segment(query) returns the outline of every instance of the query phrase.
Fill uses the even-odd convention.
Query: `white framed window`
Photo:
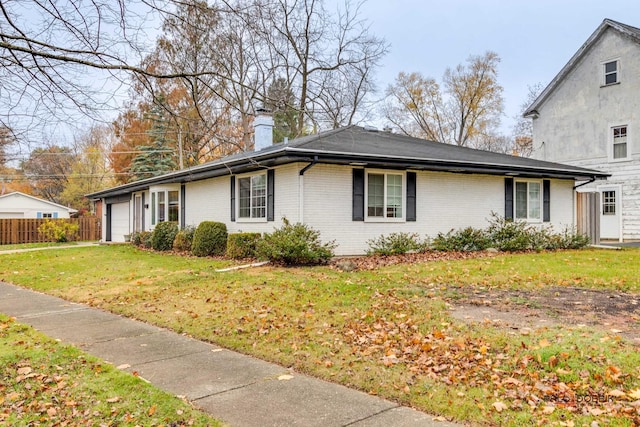
[[[366,176],[365,188],[366,212],[366,220],[375,221],[403,221],[405,216],[403,207],[405,203],[405,173],[381,171],[367,171]]]
[[[161,190],[155,190],[151,191],[151,225],[153,226],[161,222],[169,221],[174,222],[179,222],[180,218],[180,203],[179,190],[175,189],[163,189]]]
[[[616,215],[616,191],[612,190],[608,191],[602,191],[602,215]]]
[[[515,181],[514,190],[514,204],[515,219],[535,222],[542,220],[542,182],[538,180],[530,180],[528,181]]]
[[[603,85],[605,86],[620,83],[619,74],[619,60],[612,60],[614,61],[603,62]]]
[[[43,212],[42,214],[42,218],[46,218],[53,219],[54,217],[53,213],[49,212]]]
[[[237,204],[238,220],[267,220],[267,173],[255,174],[257,175],[243,176],[238,178],[237,195]]]
[[[610,134],[612,150],[612,160],[626,160],[629,158],[628,137],[628,129],[627,125],[622,125],[620,126],[615,126],[610,129]]]

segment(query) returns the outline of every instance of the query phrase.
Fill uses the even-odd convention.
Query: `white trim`
[[[263,171],[241,174],[236,176],[235,196],[236,222],[241,223],[264,223],[268,222],[268,212],[267,214],[268,206],[268,189],[269,187],[267,170]],[[265,203],[264,207],[265,211],[264,217],[240,217],[240,180],[244,178],[250,178],[263,175],[265,179],[265,192],[264,197]],[[251,215],[252,213],[253,206],[249,207]],[[251,192],[253,191],[253,185],[250,186]]]
[[[616,85],[621,83],[621,62],[619,57],[613,58],[605,60],[601,62],[601,87],[606,87]],[[607,73],[606,70],[606,65],[613,62],[617,63],[616,64],[616,72],[615,70],[616,77],[616,81],[612,83],[607,83],[606,80]],[[613,74],[612,72],[608,74]]]
[[[181,210],[180,184],[168,185],[157,186],[150,188],[149,193],[150,217],[149,222],[152,229],[161,222],[169,221],[169,192],[178,192],[178,216],[175,222],[179,224],[181,223],[182,208]],[[164,205],[164,213],[165,221],[159,221],[160,214],[159,205],[159,199],[158,194],[163,192],[165,196]],[[132,201],[136,194],[143,194],[137,192],[132,194]]]
[[[607,149],[608,159],[609,163],[627,162],[632,160],[632,130],[630,124],[629,126],[630,121],[622,121],[614,123],[609,123],[607,131]],[[626,139],[626,157],[622,158],[614,158],[614,143],[613,138],[614,128],[626,127],[627,136]]]
[[[544,190],[543,179],[514,179],[513,192],[513,215],[515,220],[524,221],[528,223],[542,223],[544,216],[544,196],[543,194]],[[523,183],[527,183],[527,218],[519,218],[517,215],[517,183]],[[537,183],[539,186],[539,218],[533,218],[529,217],[529,206],[530,202],[529,191],[529,183]]]
[[[604,200],[603,193],[605,191],[616,191],[616,214],[618,217],[618,241],[623,243],[623,217],[622,213],[623,199],[623,188],[622,184],[606,184],[602,185],[598,185],[595,190],[600,193],[600,198],[599,211],[601,218],[603,215],[603,204]]]
[[[406,222],[406,172],[404,171],[379,169],[365,169],[364,190],[364,222]],[[385,216],[380,217],[378,216],[369,216],[368,211],[368,186],[369,174],[379,174],[384,175],[384,199],[383,212],[386,212],[387,204],[387,175],[397,175],[401,176],[401,209],[402,215],[399,217],[390,218]]]

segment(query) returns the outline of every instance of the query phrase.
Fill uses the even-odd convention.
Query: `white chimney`
[[[256,112],[256,116],[254,122],[254,151],[258,151],[273,145],[273,130],[274,122],[270,111],[263,109],[258,109]]]

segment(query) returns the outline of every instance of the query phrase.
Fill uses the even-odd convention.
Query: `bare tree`
[[[453,70],[447,69],[443,79],[445,89],[450,98],[450,122],[453,128],[455,144],[463,146],[472,145],[475,140],[492,136],[500,123],[500,117],[504,109],[502,94],[503,90],[497,80],[497,67],[500,60],[499,56],[494,52],[490,51],[481,56],[471,56],[467,61],[467,65],[459,65]]]
[[[389,121],[403,133],[413,136],[440,142],[449,142],[450,131],[446,113],[446,107],[443,100],[439,84],[432,78],[427,78],[418,73],[407,74],[402,71],[396,78],[395,82],[386,89],[386,100],[383,106],[383,113],[385,117]]]
[[[322,0],[256,0],[253,7],[247,9],[247,22],[254,22],[253,27],[267,46],[272,68],[277,76],[287,79],[295,95],[297,115],[293,132],[297,136],[303,134],[308,123],[318,123],[328,121],[331,127],[350,123],[366,95],[373,89],[371,74],[387,51],[387,45],[385,41],[372,35],[360,16],[361,1],[354,6],[346,2],[343,10],[335,15],[328,13]],[[334,96],[336,89],[344,89],[348,87],[349,96],[341,99]],[[331,110],[337,107],[342,111],[337,117]]]
[[[503,110],[502,88],[497,81],[497,66],[500,58],[493,52],[487,52],[481,56],[471,56],[467,62],[445,72],[442,87],[432,78],[425,77],[418,73],[400,73],[393,84],[388,87],[383,108],[383,115],[403,133],[441,142],[505,152],[510,150],[504,145],[505,139],[499,135],[498,128]]]
[[[543,83],[538,83],[528,87],[528,91],[526,99],[520,106],[520,113],[514,117],[515,120],[515,124],[513,128],[514,150],[515,154],[525,157],[531,156],[533,149],[533,126],[532,119],[523,117],[524,113],[540,94],[544,88]]]

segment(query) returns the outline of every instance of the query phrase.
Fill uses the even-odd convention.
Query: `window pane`
[[[602,193],[603,199],[603,215],[615,215],[616,211],[615,191],[605,191]]]
[[[373,217],[383,217],[384,205],[384,174],[368,174],[368,196],[367,198],[368,216]]]
[[[622,159],[627,157],[627,147],[626,143],[621,143],[619,144],[614,144],[613,149],[614,150],[613,154],[613,158],[616,159]]]
[[[606,63],[604,67],[605,69],[604,73],[605,75],[605,84],[610,84],[617,83],[618,79],[617,78],[617,61],[613,61],[613,62]]]
[[[266,215],[266,175],[260,175],[251,177],[252,193],[251,201],[252,207],[252,218],[264,218]]]
[[[611,62],[609,62],[605,64],[605,72],[608,73],[615,72],[617,69],[617,62],[615,61]]]
[[[528,210],[527,203],[527,182],[516,182],[516,217],[518,219],[526,219]]]
[[[238,197],[239,201],[239,218],[249,218],[251,213],[250,206],[251,208],[251,182],[250,178],[238,178],[239,189],[239,193]]]
[[[168,215],[168,220],[176,222],[179,220],[179,191],[168,191],[169,210]]]
[[[402,175],[387,175],[387,218],[402,218]]]
[[[528,182],[529,192],[529,198],[528,202],[529,208],[529,219],[540,219],[540,209],[541,205],[540,188],[540,183],[534,182]]]
[[[164,192],[159,192],[157,193],[158,201],[158,222],[164,222],[166,219],[166,206],[165,201],[166,193]]]

